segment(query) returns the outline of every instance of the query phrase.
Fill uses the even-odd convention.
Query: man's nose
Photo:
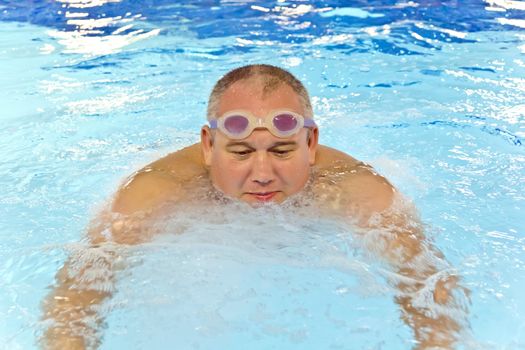
[[[253,167],[252,176],[252,181],[256,182],[262,185],[267,185],[274,181],[274,175],[272,163],[270,158],[265,152],[261,152],[256,155],[255,163]]]

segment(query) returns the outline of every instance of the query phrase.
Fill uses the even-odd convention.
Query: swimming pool
[[[1,116],[0,144],[0,346],[9,349],[34,349],[36,336],[41,329],[40,304],[68,254],[82,249],[86,225],[126,176],[149,161],[197,141],[211,85],[229,69],[248,63],[271,63],[287,68],[307,84],[321,131],[321,142],[370,163],[416,203],[430,236],[471,289],[470,329],[463,348],[525,349],[525,301],[520,292],[525,286],[525,219],[523,213],[525,186],[525,5],[519,1],[379,1],[347,3],[342,1],[147,1],[61,0],[57,1],[0,1]],[[341,238],[341,228],[332,222],[291,220],[272,208],[265,209],[270,220],[252,219],[249,213],[234,207],[207,213],[212,218],[195,224],[198,213],[184,213],[166,228],[167,233],[189,225],[189,234],[167,237],[126,251],[130,268],[122,272],[117,293],[107,307],[108,319],[102,348],[277,348],[410,349],[411,331],[400,321],[397,309],[377,267],[352,246],[343,254],[347,241]]]

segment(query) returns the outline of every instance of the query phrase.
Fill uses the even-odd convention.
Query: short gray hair
[[[293,89],[300,99],[305,113],[304,117],[309,118],[313,118],[313,112],[308,92],[302,83],[296,77],[286,70],[275,66],[263,64],[248,65],[237,68],[230,71],[217,81],[209,97],[207,111],[207,119],[210,121],[216,117],[219,100],[227,89],[236,82],[254,77],[262,78],[263,88],[263,95],[273,91],[283,84],[287,85]]]

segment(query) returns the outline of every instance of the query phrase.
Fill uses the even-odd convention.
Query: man
[[[425,245],[420,226],[386,179],[380,176],[369,166],[339,151],[318,144],[319,130],[315,122],[308,94],[302,83],[285,70],[267,65],[249,65],[229,72],[217,82],[210,96],[207,115],[208,124],[201,128],[201,142],[169,155],[139,170],[123,185],[114,198],[110,211],[90,233],[93,244],[100,244],[109,240],[118,243],[134,244],[149,239],[152,233],[151,224],[176,204],[190,202],[204,187],[208,201],[218,197],[246,202],[255,207],[270,202],[278,204],[292,201],[313,206],[326,215],[339,217],[354,224],[364,236],[369,230],[388,229],[389,234],[377,236],[381,243],[373,246],[379,257],[387,259],[403,279],[396,283],[401,293],[396,300],[402,308],[404,321],[413,328],[418,350],[438,346],[448,348],[454,344],[460,327],[460,322],[445,314],[429,316],[427,310],[417,307],[412,301],[414,295],[425,287],[426,280],[436,275],[439,269],[424,257],[429,251],[438,255],[430,246]],[[80,277],[70,275],[67,263],[58,275],[59,284],[45,304],[45,318],[54,320],[62,326],[50,327],[42,341],[49,348],[85,346],[85,339],[71,331],[67,325],[72,322],[83,325],[81,317],[97,315],[91,308],[110,295],[109,291],[72,287]],[[449,290],[456,287],[456,278],[451,276],[436,279],[433,292],[434,303],[444,305],[455,303]],[[78,315],[64,312],[69,308],[84,310]],[[111,228],[103,230],[108,220]],[[424,262],[419,266],[414,266],[415,261]]]
[[[230,72],[217,83],[210,96],[207,121],[218,124],[212,128],[206,125],[201,129],[201,143],[181,150],[147,166],[136,174],[118,193],[113,205],[113,211],[126,214],[152,209],[168,201],[185,200],[189,192],[183,188],[191,187],[190,180],[204,176],[209,178],[214,187],[228,197],[254,204],[270,201],[279,203],[304,190],[312,170],[325,177],[342,170],[356,170],[341,178],[336,191],[353,203],[359,203],[362,215],[384,210],[391,204],[394,192],[392,186],[383,178],[378,176],[366,165],[343,153],[318,144],[319,131],[313,120],[313,114],[308,95],[302,84],[287,72],[275,67],[259,65],[243,67]],[[220,122],[228,115],[231,124],[231,111],[238,111],[241,116],[250,117],[253,125],[247,125],[244,137],[225,134]],[[292,134],[284,135],[268,129],[279,115],[281,111],[281,118],[289,116],[312,123],[305,127],[294,129]],[[314,187],[319,184],[319,179],[313,179]],[[264,120],[268,125],[256,123]]]

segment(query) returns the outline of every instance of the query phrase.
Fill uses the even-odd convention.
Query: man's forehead
[[[230,110],[237,109],[249,110],[252,112],[258,112],[263,110],[278,109],[288,109],[296,112],[300,114],[304,113],[300,98],[294,90],[284,82],[271,87],[271,89],[265,88],[264,83],[256,79],[247,79],[238,81],[233,84],[225,90],[219,100],[218,113],[220,115]]]
[[[288,90],[294,94],[293,89],[283,82],[275,82],[269,85],[261,78],[254,77],[252,78],[244,79],[237,81],[228,87],[225,91],[223,95],[230,94],[245,94],[258,97],[264,99],[270,97],[275,91]]]

